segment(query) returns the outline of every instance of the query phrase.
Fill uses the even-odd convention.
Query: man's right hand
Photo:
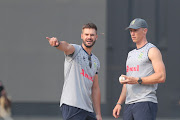
[[[57,38],[55,37],[51,37],[53,38],[46,37],[46,39],[48,39],[50,45],[54,47],[59,45],[59,42]]]
[[[116,118],[118,118],[120,113],[121,107],[122,106],[117,104],[113,110],[113,116]]]

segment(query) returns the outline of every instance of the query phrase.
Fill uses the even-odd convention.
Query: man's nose
[[[88,38],[91,38],[91,35],[88,35]]]
[[[134,35],[134,32],[131,32],[131,35]]]

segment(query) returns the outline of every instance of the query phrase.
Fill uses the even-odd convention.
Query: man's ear
[[[146,28],[144,28],[143,32],[146,33],[147,33],[148,29]]]
[[[96,35],[96,41],[98,39],[98,35]]]

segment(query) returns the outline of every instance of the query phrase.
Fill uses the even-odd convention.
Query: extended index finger
[[[46,39],[50,40],[49,36],[48,38],[47,36]]]

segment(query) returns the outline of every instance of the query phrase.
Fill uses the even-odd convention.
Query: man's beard
[[[83,44],[88,48],[94,47],[92,46],[95,44],[96,40],[90,45],[87,45],[85,41],[83,39]]]

